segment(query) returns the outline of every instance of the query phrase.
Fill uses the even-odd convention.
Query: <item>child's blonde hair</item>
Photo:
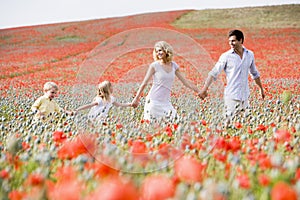
[[[167,62],[171,62],[173,58],[173,49],[171,45],[164,41],[160,41],[155,43],[153,53],[153,57],[155,61],[159,59],[156,54],[155,50],[157,49],[155,48],[161,48],[166,54],[166,56]]]
[[[102,99],[106,101],[110,101],[111,87],[111,85],[112,87],[111,82],[107,81],[105,81],[101,82],[98,86],[98,94]]]
[[[44,91],[48,91],[52,89],[58,90],[58,87],[56,83],[52,82],[46,82],[44,85],[43,89]]]

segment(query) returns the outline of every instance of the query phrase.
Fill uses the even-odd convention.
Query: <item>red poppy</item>
[[[244,174],[237,176],[237,180],[239,184],[240,187],[245,189],[249,189],[251,186],[250,180],[247,174]]]
[[[258,177],[259,184],[263,186],[268,186],[270,183],[270,177],[264,174],[260,174]]]
[[[300,169],[299,167],[296,171],[295,175],[295,179],[298,180],[300,180]]]
[[[98,188],[93,192],[85,198],[86,200],[103,199],[120,200],[124,199],[129,200],[135,200],[139,199],[139,195],[138,191],[132,182],[127,180],[124,180],[120,178],[115,177],[113,178],[109,178],[104,180]]]
[[[93,156],[95,155],[97,148],[96,140],[95,137],[97,136],[93,135],[84,134],[80,134],[73,140],[67,141],[63,143],[63,147],[62,145],[58,152],[58,157],[61,159],[71,159],[76,157],[81,154],[85,154]]]
[[[167,126],[165,129],[165,131],[170,138],[172,136],[172,132],[173,132],[170,126]]]
[[[53,141],[59,143],[63,143],[67,138],[67,137],[64,133],[63,131],[56,131],[54,132],[53,133]]]
[[[266,132],[266,131],[268,128],[268,126],[264,126],[263,124],[259,124],[256,129],[257,131],[261,131]]]
[[[273,187],[271,191],[271,199],[274,200],[297,200],[297,195],[296,190],[292,188],[293,187],[286,183],[285,182],[279,181]]]
[[[259,154],[258,159],[257,157],[259,164],[260,168],[263,169],[263,170],[272,168],[272,166],[270,158],[265,154]]]
[[[239,122],[235,122],[235,127],[236,129],[240,129],[244,126]]]
[[[225,152],[215,151],[213,154],[214,158],[219,161],[222,162],[226,162],[227,158],[227,154]]]
[[[40,174],[30,174],[27,179],[27,181],[26,181],[28,185],[35,186],[42,185],[44,182],[45,178]]]
[[[229,146],[227,142],[224,137],[220,137],[216,139],[215,147],[218,149],[222,149],[227,150],[229,149]]]
[[[228,142],[229,148],[230,150],[234,152],[235,152],[241,149],[241,142],[239,138],[238,137],[234,137]]]
[[[116,129],[120,129],[124,126],[122,124],[116,124]]]
[[[175,185],[173,180],[165,176],[161,175],[151,175],[153,176],[146,177],[143,182],[141,187],[142,199],[143,200],[163,200],[174,197],[175,193]]]
[[[132,142],[132,145],[131,152],[135,154],[139,154],[146,153],[147,151],[147,147],[145,143],[142,141],[140,140],[136,140]]]
[[[247,128],[247,132],[250,134],[253,134],[253,129],[252,131],[251,127],[248,126]]]
[[[205,167],[205,165],[201,164],[199,161],[192,157],[183,156],[175,162],[174,170],[175,168],[175,175],[181,180],[190,183],[199,182],[202,180],[203,176],[203,171]]]
[[[287,142],[285,141],[289,142],[291,138],[291,135],[289,131],[287,130],[282,129],[280,130],[276,130],[274,134],[275,139],[279,142]]]
[[[0,178],[4,179],[8,179],[9,177],[9,172],[6,170],[4,169],[0,171]]]
[[[8,196],[10,200],[21,200],[25,199],[26,195],[26,193],[24,192],[19,191],[15,190],[14,190],[10,192]]]
[[[50,187],[48,187],[48,191],[47,189],[49,199],[53,199],[70,200],[78,200],[82,199],[82,195],[84,190],[84,186],[83,183],[78,180],[74,178],[72,179],[64,179],[56,183]]]
[[[94,171],[95,177],[102,178],[108,176],[114,176],[118,175],[118,170],[115,169],[111,167],[105,163],[102,163],[97,161],[93,163],[89,162],[88,161],[85,165],[85,169],[90,169]]]

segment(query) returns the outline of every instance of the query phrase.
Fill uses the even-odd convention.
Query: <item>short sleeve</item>
[[[34,103],[31,108],[32,109],[38,109],[40,107],[41,103],[42,97],[39,97]]]
[[[179,65],[175,62],[171,62],[173,63],[174,70],[177,71],[175,70],[179,69]]]
[[[63,109],[55,102],[54,101],[55,108],[55,112],[61,112]]]

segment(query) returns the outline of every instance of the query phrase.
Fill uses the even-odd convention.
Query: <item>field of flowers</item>
[[[92,100],[98,82],[107,79],[114,83],[114,96],[121,102],[131,101],[143,78],[148,65],[152,60],[152,45],[159,40],[166,40],[173,46],[176,54],[175,59],[186,77],[201,87],[208,73],[222,52],[228,49],[226,34],[233,27],[223,28],[181,28],[170,24],[191,11],[180,11],[155,13],[116,18],[6,29],[0,30],[0,123],[0,199],[61,199],[66,200],[87,199],[138,199],[143,200],[176,199],[227,200],[231,199],[292,200],[299,199],[300,193],[300,73],[299,65],[300,42],[300,29],[296,27],[257,28],[245,27],[241,28],[245,34],[245,46],[254,51],[258,67],[267,96],[265,100],[260,99],[258,89],[253,81],[250,81],[251,94],[250,101],[252,107],[249,115],[236,117],[232,128],[222,129],[222,97],[226,77],[222,76],[211,86],[209,97],[202,101],[176,81],[172,98],[180,116],[174,122],[164,121],[154,125],[142,119],[144,95],[138,108],[112,108],[108,121],[104,124],[93,126],[86,123],[86,112],[82,112],[75,116],[70,116],[63,113],[55,114],[49,123],[32,123],[33,114],[29,108],[42,93],[43,84],[48,81],[57,82],[61,90],[56,100],[60,106],[72,110]]]

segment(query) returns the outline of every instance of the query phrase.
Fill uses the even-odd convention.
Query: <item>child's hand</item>
[[[76,111],[70,111],[70,115],[72,116],[76,115]]]
[[[45,114],[44,114],[38,110],[34,111],[36,112],[36,116],[40,119],[45,120],[46,117]]]

